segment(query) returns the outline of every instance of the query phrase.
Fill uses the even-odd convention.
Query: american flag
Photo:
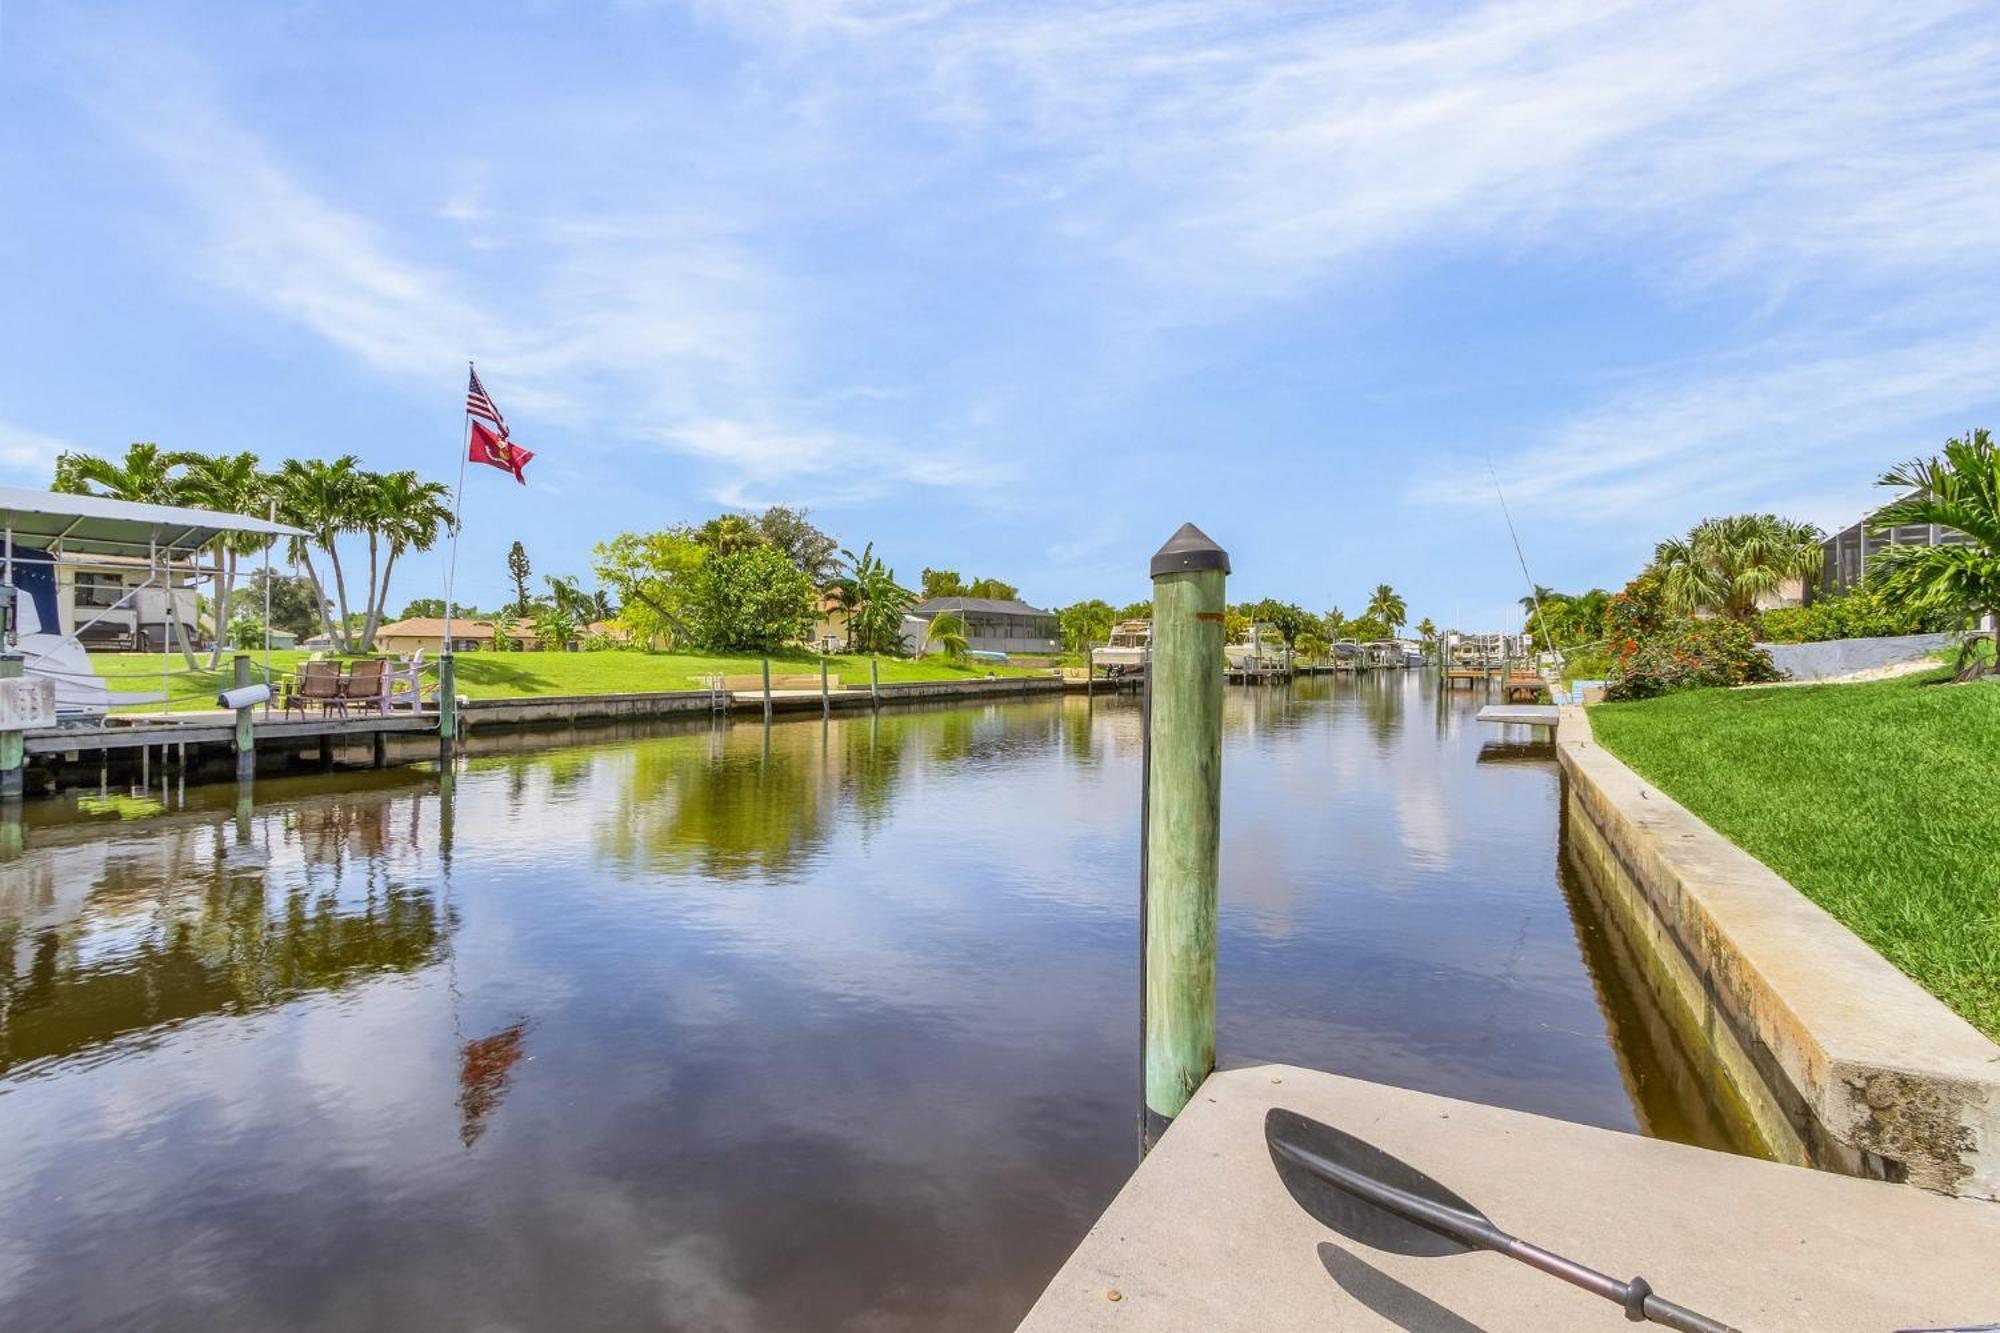
[[[497,429],[502,439],[507,438],[508,432],[504,419],[486,392],[476,372],[469,364],[469,382],[466,401],[467,414],[487,420]]]

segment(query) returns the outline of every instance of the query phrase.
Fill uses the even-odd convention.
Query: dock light
[[[233,688],[220,692],[217,697],[218,706],[233,709],[244,709],[269,702],[272,697],[272,691],[268,684],[253,684]]]

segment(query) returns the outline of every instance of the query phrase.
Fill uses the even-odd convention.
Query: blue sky
[[[848,545],[871,540],[909,582],[925,564],[1008,578],[1039,603],[1143,597],[1145,557],[1184,519],[1201,523],[1234,554],[1233,593],[1356,610],[1376,581],[1393,581],[1419,616],[1495,625],[1523,590],[1486,469],[1504,483],[1539,582],[1619,585],[1661,537],[1709,513],[1765,507],[1836,526],[1870,503],[1876,473],[1972,424],[2000,424],[2000,11],[1978,3],[1211,4],[954,4],[950,0],[379,6],[352,3],[79,5],[12,0],[0,12],[0,481],[42,485],[60,447],[115,454],[134,438],[185,448],[336,455],[452,477],[468,356],[537,460],[526,490],[490,470],[468,479],[460,596],[497,602],[507,544],[521,537],[541,573],[582,573],[599,537],[772,502],[803,504]],[[438,560],[401,567],[392,601],[439,592]]]

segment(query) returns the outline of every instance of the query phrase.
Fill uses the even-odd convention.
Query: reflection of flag
[[[525,485],[524,467],[535,456],[532,452],[510,442],[503,433],[497,432],[476,418],[470,421],[471,435],[467,456],[469,461],[482,463],[510,472],[518,482]]]

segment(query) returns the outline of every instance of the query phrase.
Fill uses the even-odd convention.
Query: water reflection
[[[253,805],[225,785],[157,799],[158,809],[30,806],[13,860],[0,862],[0,1134],[0,1322],[10,1327],[325,1328],[1005,1329],[1013,1324],[1130,1170],[1136,1012],[1134,912],[1140,713],[1129,696],[752,724],[620,728],[553,749],[513,736],[481,742],[458,767],[259,781]],[[1546,753],[1472,722],[1473,699],[1444,700],[1414,675],[1231,689],[1226,707],[1220,1046],[1226,1059],[1278,1058],[1627,1129],[1727,1138],[1688,1098],[1689,1072],[1625,991],[1624,971],[1558,871],[1559,776]]]
[[[260,819],[248,834],[218,815],[158,822],[136,837],[119,834],[44,847],[14,861],[0,878],[0,1072],[60,1060],[203,1015],[246,1012],[283,1003],[308,992],[337,990],[376,973],[414,971],[436,958],[445,932],[437,902],[427,889],[409,886],[385,868],[385,853],[398,837],[396,800],[363,795],[300,803]],[[95,815],[103,803],[85,797],[82,812]],[[274,859],[288,863],[292,873],[272,875]]]

